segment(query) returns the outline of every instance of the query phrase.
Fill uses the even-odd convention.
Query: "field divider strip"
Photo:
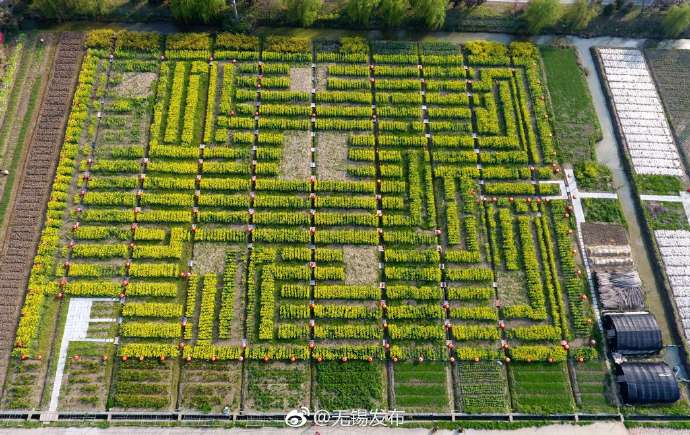
[[[381,165],[379,151],[379,129],[377,107],[377,99],[375,77],[375,70],[376,66],[374,60],[373,45],[369,44],[369,66],[368,77],[370,85],[372,118],[372,131],[374,139],[374,162],[376,182],[375,186],[378,242],[379,262],[380,280],[379,285],[380,292],[381,324],[383,328],[383,344],[385,353],[388,357],[385,362],[387,389],[387,399],[390,406],[394,401],[393,364],[397,359],[391,359],[390,354],[391,339],[388,329],[386,280],[385,267],[385,246],[382,199],[382,181]]]
[[[263,76],[263,51],[261,46],[258,50],[256,91],[255,104],[254,129],[252,139],[250,170],[249,199],[248,217],[246,230],[247,230],[246,274],[245,285],[243,335],[241,342],[242,353],[241,354],[241,378],[239,414],[246,412],[245,405],[245,393],[247,373],[246,348],[248,344],[247,336],[247,332],[250,326],[249,322],[255,320],[249,318],[246,308],[249,303],[249,297],[248,292],[250,279],[254,279],[249,274],[254,248],[253,243],[254,215],[255,211],[254,206],[254,202],[256,191],[256,164],[257,152],[259,141],[259,126],[261,99],[261,79]]]

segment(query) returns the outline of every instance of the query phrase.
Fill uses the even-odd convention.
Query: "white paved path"
[[[90,315],[92,303],[96,301],[106,301],[111,302],[117,300],[110,298],[70,298],[68,311],[59,353],[58,363],[54,380],[48,412],[53,412],[57,411],[58,403],[67,355],[69,345],[71,341],[113,342],[113,339],[101,338],[87,338],[88,327],[90,322],[114,322],[116,319],[90,319]]]
[[[591,290],[592,304],[591,304],[600,330],[604,331],[598,304],[598,297],[594,284],[591,269],[587,255],[584,242],[581,228],[581,224],[586,221],[581,201],[582,195],[579,191],[575,177],[572,169],[564,169],[567,188],[573,207],[576,223],[577,240],[586,274],[586,277]]]
[[[670,202],[682,202],[682,198],[680,196],[668,195],[650,195],[644,194],[639,196],[642,201],[649,201]]]
[[[583,194],[579,191],[574,174],[573,169],[564,169],[566,188],[567,194],[569,195],[565,197],[571,199],[572,203],[578,231],[581,223],[585,221],[584,211],[582,206],[581,199]]]
[[[579,197],[582,198],[608,199],[618,199],[618,197],[617,193],[609,192],[579,192]]]

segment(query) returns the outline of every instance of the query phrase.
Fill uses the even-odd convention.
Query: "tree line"
[[[338,15],[340,23],[359,28],[381,27],[396,28],[403,26],[422,26],[430,30],[442,29],[445,23],[448,10],[462,3],[467,7],[477,6],[486,0],[384,0],[346,0],[342,9],[328,12],[331,16]],[[532,0],[518,17],[524,31],[530,34],[538,34],[553,27],[563,31],[580,31],[587,28],[591,21],[602,14],[607,15],[617,8],[621,9],[625,0],[602,6],[600,0],[578,0],[573,4],[565,6],[558,0]],[[0,4],[0,27],[18,19],[12,15],[28,12],[46,19],[61,21],[73,19],[96,18],[108,15],[115,2],[111,0],[6,0]],[[167,4],[173,19],[184,24],[214,24],[225,23],[237,27],[234,2],[246,1],[253,2],[258,0],[149,0],[148,3],[164,8]],[[324,0],[278,0],[281,8],[280,15],[285,24],[306,27],[314,25],[325,13]],[[677,37],[690,27],[690,4],[685,0],[659,13],[658,25],[660,33],[667,37]],[[244,18],[240,12],[240,22]]]

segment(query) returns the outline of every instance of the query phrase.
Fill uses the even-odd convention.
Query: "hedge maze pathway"
[[[118,344],[70,351],[70,356],[90,365],[67,364],[63,389],[83,392],[71,407],[108,406],[115,410],[174,409],[244,412],[282,411],[295,406],[393,407],[394,398],[409,410],[424,409],[424,396],[442,395],[439,413],[454,407],[480,413],[483,405],[463,394],[501,395],[485,409],[506,410],[510,381],[521,389],[517,409],[571,411],[571,400],[554,407],[550,394],[538,392],[520,367],[543,364],[552,376],[559,399],[568,394],[566,360],[597,358],[596,348],[589,346],[594,321],[584,282],[573,255],[573,213],[562,194],[562,176],[557,168],[535,46],[524,44],[367,41],[361,40],[317,41],[295,38],[192,34],[162,35],[104,31],[91,33],[54,187],[50,219],[45,229],[18,335],[14,357],[38,365],[40,316],[61,297],[119,297]],[[398,363],[430,364],[424,383],[394,371]],[[390,369],[396,384],[385,399]],[[452,373],[453,383],[436,379]],[[454,401],[445,388],[454,384]]]

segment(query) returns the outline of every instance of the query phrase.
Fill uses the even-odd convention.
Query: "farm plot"
[[[688,88],[690,90],[690,53],[686,50],[669,50],[651,49],[644,52],[663,103],[675,133],[678,145],[686,160],[690,154],[690,109]]]
[[[630,156],[636,174],[666,175],[683,176],[682,164],[663,107],[642,52],[635,49],[621,49],[603,48],[598,49],[605,75]]]
[[[112,397],[109,407],[114,409],[133,410],[149,409],[160,410],[170,410],[175,402],[172,372],[174,363],[170,361],[158,361],[152,359],[148,360],[134,360],[120,361],[116,366],[116,376],[111,391]]]
[[[324,362],[316,366],[315,385],[316,390],[314,394],[317,409],[339,410],[352,409],[363,409],[368,410],[383,409],[385,393],[384,372],[382,364],[358,361],[347,364],[336,362]]]
[[[557,369],[592,333],[592,312],[572,249],[572,215],[562,195],[540,76],[538,51],[530,44],[399,42],[352,39],[314,42],[299,38],[193,34],[170,35],[91,32],[58,180],[54,185],[53,224],[45,233],[39,259],[51,264],[32,275],[42,297],[27,299],[26,313],[47,313],[53,297],[115,297],[120,299],[117,353],[109,406],[119,409],[169,409],[278,411],[309,404],[329,408],[387,408],[387,363],[400,373],[390,396],[413,410],[424,395],[446,391],[446,366],[463,363],[461,407],[466,412],[500,412],[507,409],[507,379],[497,363],[532,362]],[[49,329],[23,317],[15,356],[34,357],[38,337]],[[407,394],[416,384],[404,375],[410,360],[440,376],[413,395]],[[501,392],[501,398],[479,404],[468,396],[489,376],[495,376],[485,394]],[[424,409],[449,407],[444,395]],[[596,356],[596,349],[578,348],[579,355]],[[219,386],[240,379],[241,386]]]
[[[448,374],[446,364],[439,362],[416,363],[412,362],[402,362],[394,366],[394,387],[395,404],[394,408],[409,411],[447,412],[450,408],[450,400]]]
[[[602,361],[589,361],[574,364],[575,377],[577,380],[577,389],[579,401],[578,404],[583,411],[591,413],[602,412],[616,412],[612,395],[614,394],[610,389],[608,375],[606,368]]]
[[[0,159],[3,169],[9,170],[9,174],[0,178],[0,217],[2,221],[3,241],[5,236],[4,227],[12,192],[18,180],[22,162],[25,155],[25,150],[34,130],[40,99],[45,88],[46,81],[39,79],[49,74],[56,44],[54,35],[49,33],[27,34],[22,33],[5,45],[4,59],[0,61],[2,72],[0,72]]]
[[[585,220],[588,222],[593,222],[619,224],[625,224],[625,218],[619,202],[617,199],[585,198],[582,199],[582,203],[585,215]]]
[[[269,364],[254,361],[247,364],[247,388],[244,405],[245,410],[264,412],[287,412],[293,409],[297,409],[303,406],[308,407],[310,402],[310,393],[311,371],[309,365],[303,362],[293,364],[277,363]]]
[[[66,410],[98,410],[105,409],[108,397],[109,375],[112,368],[112,358],[114,354],[114,349],[112,343],[83,343],[73,342],[68,350],[68,358],[64,373],[62,388],[60,394],[60,408]]]
[[[193,361],[184,365],[180,380],[180,402],[183,408],[198,411],[220,413],[227,407],[231,412],[238,411],[240,403],[241,373],[241,364],[235,361],[220,361],[216,362],[206,361]]]
[[[566,365],[563,363],[546,365],[542,363],[535,364],[514,364],[510,369],[511,390],[514,409],[519,412],[528,413],[552,414],[572,412],[574,406],[573,397]]]
[[[29,408],[37,406],[40,400],[37,386],[45,375],[46,364],[40,361],[25,368],[12,367],[18,360],[8,361],[11,354],[21,357],[24,353],[21,349],[32,344],[33,357],[47,353],[51,335],[47,334],[40,343],[33,342],[35,329],[41,324],[50,325],[45,317],[41,317],[41,308],[47,294],[56,295],[52,274],[48,280],[39,278],[56,265],[51,246],[56,240],[60,223],[52,217],[61,212],[60,207],[64,200],[63,194],[65,170],[70,176],[73,168],[66,163],[74,149],[71,143],[60,149],[63,138],[69,137],[69,131],[64,131],[70,102],[82,59],[83,36],[76,33],[65,33],[60,35],[45,97],[39,110],[38,121],[35,127],[36,132],[29,145],[24,175],[19,182],[7,225],[7,232],[0,263],[2,270],[0,288],[0,320],[7,325],[0,334],[0,382],[7,396],[14,397],[17,390],[25,392],[16,394],[19,401],[13,404]],[[58,177],[62,182],[55,183],[51,194],[51,178],[57,166]],[[47,209],[49,214],[41,236],[41,218]],[[5,373],[21,374],[18,378],[14,378],[5,383]],[[18,316],[20,325],[14,330]],[[32,258],[38,246],[37,258]],[[22,296],[25,302],[22,309]],[[45,262],[41,259],[46,255]]]
[[[504,367],[499,361],[484,361],[482,362],[461,362],[457,364],[456,407],[461,412],[471,414],[503,413],[510,409],[510,400],[506,378],[506,372]]]
[[[58,408],[68,410],[102,410],[106,408],[109,394],[109,389],[115,351],[115,347],[112,342],[117,330],[116,316],[119,308],[117,303],[110,301],[93,302],[89,316],[89,321],[86,336],[90,341],[71,341],[67,347],[66,362],[61,381],[61,387],[58,398]]]
[[[25,34],[21,34],[10,44],[4,45],[0,51],[0,113],[2,113],[2,117],[0,117],[0,121],[4,121],[4,117],[7,112],[7,106],[16,76],[21,63],[23,52],[27,43],[27,38]]]
[[[585,75],[578,62],[577,53],[574,48],[540,47],[540,52],[542,56],[552,105],[555,118],[554,123],[559,127],[554,129],[558,144],[559,158],[563,161],[576,165],[594,159],[594,145],[602,136],[598,118],[595,112],[587,86]]]
[[[656,230],[654,233],[658,246],[670,283],[676,305],[683,327],[686,338],[690,337],[690,275],[688,275],[688,266],[690,266],[690,231],[686,230]]]

